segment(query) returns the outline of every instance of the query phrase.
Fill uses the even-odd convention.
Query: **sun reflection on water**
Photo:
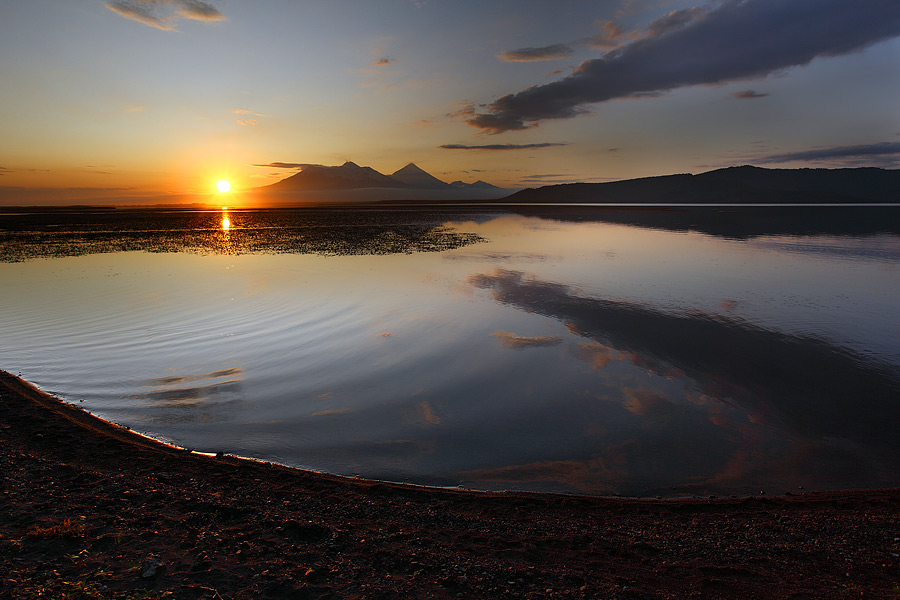
[[[221,229],[226,232],[230,229],[231,225],[228,212],[227,211],[227,207],[222,207]]]

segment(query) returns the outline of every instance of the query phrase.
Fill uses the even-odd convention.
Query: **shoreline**
[[[801,597],[806,598],[897,598],[900,582],[900,489],[814,492],[778,497],[679,499],[616,498],[519,492],[486,492],[425,487],[341,477],[231,456],[210,456],[174,447],[108,422],[53,397],[0,370],[0,475],[3,479],[0,501],[0,597],[169,598],[685,598]]]

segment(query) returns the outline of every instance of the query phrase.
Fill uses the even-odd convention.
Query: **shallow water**
[[[83,213],[78,214],[0,215],[0,366],[101,416],[184,447],[237,454],[335,473],[426,484],[505,489],[637,495],[780,493],[796,489],[900,486],[900,235],[890,227],[897,209],[874,208],[823,219],[823,213],[761,215],[698,209],[687,213],[586,211],[415,211],[411,210]],[[886,211],[859,220],[863,211]]]

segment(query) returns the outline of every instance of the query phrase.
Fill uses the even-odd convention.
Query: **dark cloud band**
[[[782,163],[800,161],[825,161],[837,159],[848,159],[864,157],[893,156],[900,158],[900,142],[883,142],[874,144],[847,146],[836,146],[789,153],[770,155],[760,160],[760,162],[769,164],[774,163]]]
[[[868,0],[857,2],[842,0],[726,0],[703,9],[681,11],[667,21],[649,29],[642,38],[607,52],[602,58],[585,61],[569,77],[502,97],[490,104],[488,112],[472,116],[466,121],[472,126],[495,133],[532,127],[547,119],[570,118],[585,112],[588,105],[615,99],[660,93],[680,87],[761,78],[778,71],[807,64],[816,58],[836,56],[860,50],[874,43],[900,35],[900,4],[895,0]]]

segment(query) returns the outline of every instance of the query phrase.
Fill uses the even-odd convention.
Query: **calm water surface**
[[[249,456],[322,471],[397,481],[478,488],[639,495],[782,493],[789,490],[899,486],[900,469],[900,235],[882,223],[898,223],[896,209],[856,209],[855,213],[760,214],[713,211],[574,211],[560,208],[542,212],[369,210],[177,213],[173,212],[0,215],[0,366],[103,417],[184,447]],[[884,211],[860,220],[861,210]]]

